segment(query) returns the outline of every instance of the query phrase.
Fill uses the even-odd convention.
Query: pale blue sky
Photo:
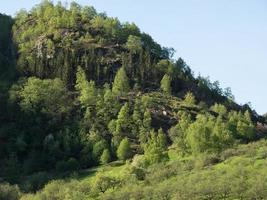
[[[173,47],[177,52],[175,57],[182,57],[191,67],[196,74],[200,73],[204,76],[210,76],[212,81],[219,80],[223,87],[231,87],[238,103],[242,103],[251,102],[253,107],[261,114],[267,112],[267,7],[267,0],[261,0],[163,0],[85,0],[75,1],[83,5],[92,5],[100,12],[104,11],[110,16],[117,17],[122,21],[135,22],[140,28],[143,31],[150,34],[157,42],[164,46]],[[21,8],[28,9],[41,1],[35,0],[9,0],[1,4],[0,12],[12,15]]]

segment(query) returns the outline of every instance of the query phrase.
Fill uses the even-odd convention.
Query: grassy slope
[[[218,155],[199,156],[196,158],[190,157],[182,158],[176,155],[175,150],[170,150],[170,162],[160,164],[146,168],[146,178],[142,181],[135,179],[133,175],[129,174],[130,163],[124,164],[117,162],[110,163],[109,165],[97,167],[77,173],[61,181],[53,181],[44,187],[45,189],[35,195],[24,195],[24,199],[50,199],[52,195],[60,194],[57,199],[67,199],[68,194],[71,199],[146,199],[149,197],[152,199],[239,199],[243,198],[248,199],[252,197],[259,199],[267,196],[267,189],[266,185],[267,175],[267,141],[262,140],[257,142],[239,146],[225,151]],[[108,189],[105,193],[97,193],[93,192],[95,178],[97,173],[102,175],[116,178],[122,181],[117,187]]]

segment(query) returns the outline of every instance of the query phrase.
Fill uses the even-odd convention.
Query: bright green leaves
[[[141,51],[142,49],[142,43],[141,38],[136,36],[130,35],[128,38],[126,45],[126,47],[129,51],[133,53],[137,53]]]
[[[121,96],[126,94],[128,93],[130,89],[129,82],[127,75],[124,68],[122,67],[118,70],[113,83],[112,90],[113,94],[118,95],[116,96]]]
[[[167,147],[166,138],[162,130],[163,129],[159,129],[158,133],[156,133],[153,131],[150,132],[150,137],[148,141],[145,145],[144,152],[145,158],[148,163],[149,164],[153,164],[165,161],[169,160],[168,159],[168,154],[166,153]]]
[[[184,98],[184,101],[183,101],[186,106],[194,106],[196,104],[196,100],[195,97],[192,92],[187,92],[187,93]]]
[[[131,157],[132,155],[130,144],[128,139],[126,138],[124,138],[120,143],[120,144],[117,150],[117,156],[120,160],[124,160],[124,161]]]
[[[46,114],[56,115],[60,115],[62,113],[66,113],[69,107],[68,102],[68,93],[62,81],[58,79],[50,79],[42,80],[34,77],[30,77],[24,85],[19,93],[20,99],[20,105],[23,110],[33,112],[37,112],[39,111]]]
[[[78,96],[80,102],[83,107],[87,107],[90,106],[95,105],[96,97],[96,90],[94,81],[90,81],[90,82],[87,81],[85,73],[81,67],[78,67],[78,70],[76,76],[76,83],[75,87],[77,91],[78,90],[80,94],[79,97]]]
[[[171,92],[171,79],[169,75],[165,74],[162,79],[160,83],[161,84],[160,87],[162,91],[166,94],[169,94],[170,96]]]

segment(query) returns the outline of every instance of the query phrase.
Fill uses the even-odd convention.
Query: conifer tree
[[[166,152],[166,139],[162,129],[160,129],[157,134],[153,131],[150,132],[150,137],[148,141],[145,145],[144,152],[145,158],[148,163],[148,164],[152,164],[157,163],[168,160],[169,158],[167,153]]]
[[[143,121],[143,125],[145,129],[149,131],[151,128],[151,124],[152,120],[151,115],[149,110],[147,109],[144,114]]]
[[[169,75],[165,74],[162,79],[160,83],[161,83],[161,86],[160,87],[162,91],[166,94],[171,94],[171,80]]]
[[[122,107],[119,112],[117,121],[116,122],[116,134],[120,136],[129,131],[127,131],[129,128],[130,123],[129,121],[130,119],[129,108],[130,110],[129,105],[128,103],[125,103]]]
[[[124,138],[120,143],[120,144],[117,150],[117,156],[120,160],[124,160],[124,161],[128,159],[128,157],[129,159],[131,155],[131,151],[130,144],[127,138]]]
[[[133,115],[133,119],[134,123],[138,124],[136,125],[141,125],[142,123],[142,118],[141,107],[141,103],[139,99],[136,99],[135,101]]]
[[[185,95],[184,102],[187,106],[191,106],[195,105],[196,101],[195,97],[192,92],[189,92]]]
[[[110,153],[108,149],[105,149],[102,154],[100,158],[100,160],[102,164],[106,164],[110,162],[111,158]]]
[[[84,71],[81,67],[78,67],[78,70],[76,74],[76,83],[75,88],[80,92],[79,99],[80,103],[81,101],[82,106],[86,107],[91,106],[95,104],[96,96],[96,92],[95,85],[94,81],[92,81],[88,82]]]
[[[113,83],[112,90],[113,94],[120,96],[125,94],[129,92],[130,88],[129,85],[129,81],[125,71],[124,67],[122,67],[118,70]]]

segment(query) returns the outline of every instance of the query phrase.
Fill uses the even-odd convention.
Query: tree
[[[211,110],[219,114],[220,115],[225,116],[227,114],[227,110],[225,106],[224,105],[215,103],[211,108]]]
[[[151,115],[149,110],[147,109],[144,114],[143,121],[143,125],[146,130],[150,131],[151,127],[152,120]]]
[[[251,119],[250,113],[247,110],[244,114],[241,112],[232,111],[228,113],[229,122],[229,126],[233,134],[236,139],[240,139],[247,142],[255,137],[255,127]]]
[[[92,81],[88,82],[84,70],[80,67],[79,66],[76,75],[76,83],[75,87],[77,91],[78,90],[80,94],[78,98],[82,105],[82,106],[86,107],[94,105],[96,100],[96,92],[95,85],[94,81]]]
[[[96,190],[100,192],[105,193],[108,189],[112,187],[112,185],[113,179],[107,176],[102,175],[101,173],[98,173],[95,178],[94,183],[94,185],[93,185]]]
[[[100,160],[102,164],[106,164],[110,162],[111,158],[110,153],[108,149],[105,149],[102,154]]]
[[[187,106],[191,106],[195,105],[196,101],[195,97],[192,92],[189,92],[185,95],[184,102]]]
[[[113,94],[120,96],[125,94],[129,92],[130,87],[129,86],[129,81],[125,71],[123,67],[122,67],[118,70],[113,83],[112,90]]]
[[[141,38],[136,36],[130,35],[128,38],[126,45],[126,48],[130,51],[134,53],[140,52],[142,49],[142,43]]]
[[[131,132],[130,128],[131,126],[131,119],[129,111],[130,110],[129,103],[125,103],[121,108],[118,114],[118,117],[116,121],[116,125],[115,132],[113,134],[119,138],[119,139],[125,136],[129,136],[129,135]]]
[[[212,145],[211,144],[211,137],[213,124],[212,123],[212,119],[208,116],[199,114],[197,117],[195,122],[190,125],[187,131],[186,136],[187,145],[189,146],[191,152],[194,154],[202,153],[209,150],[209,149]]]
[[[21,198],[22,194],[18,186],[16,185],[12,185],[8,183],[1,183],[0,186],[0,199],[3,200],[17,200]]]
[[[130,144],[127,138],[124,138],[121,142],[117,150],[117,156],[120,160],[124,160],[124,161],[129,158],[131,157],[131,151]]]
[[[179,152],[179,153],[183,154],[187,152],[188,151],[186,141],[186,136],[187,130],[192,122],[191,119],[191,115],[185,112],[181,111],[178,113],[179,119],[179,121],[177,125],[173,127],[169,130],[169,135],[171,139],[177,147]]]
[[[232,146],[234,141],[233,138],[233,133],[229,126],[229,124],[223,120],[222,116],[218,116],[217,118],[209,114],[203,115],[204,114],[200,114],[196,116],[196,121],[190,125],[186,132],[186,142],[188,147],[191,152],[191,153],[196,154],[207,152],[214,152],[216,153],[220,152],[226,148]]]
[[[141,107],[141,103],[139,99],[136,99],[135,101],[133,115],[132,115],[134,123],[135,123],[140,126],[142,125],[142,116]]]
[[[99,161],[99,160],[105,149],[107,149],[108,145],[106,141],[102,139],[102,140],[99,141],[94,144],[92,154],[93,152],[93,157],[95,161]]]
[[[30,77],[19,92],[19,96],[21,100],[20,103],[22,110],[35,113],[38,112],[54,116],[60,116],[63,114],[68,112],[69,108],[68,92],[63,83],[60,79],[48,79],[42,80],[34,77]]]
[[[148,163],[148,164],[152,164],[157,163],[168,160],[169,158],[167,153],[166,152],[167,149],[166,138],[161,128],[158,132],[157,134],[153,131],[151,131],[149,140],[148,141],[145,145],[144,152],[145,158]]]
[[[165,74],[162,79],[160,83],[161,83],[161,86],[160,87],[162,91],[166,94],[171,94],[171,80],[169,75]]]

